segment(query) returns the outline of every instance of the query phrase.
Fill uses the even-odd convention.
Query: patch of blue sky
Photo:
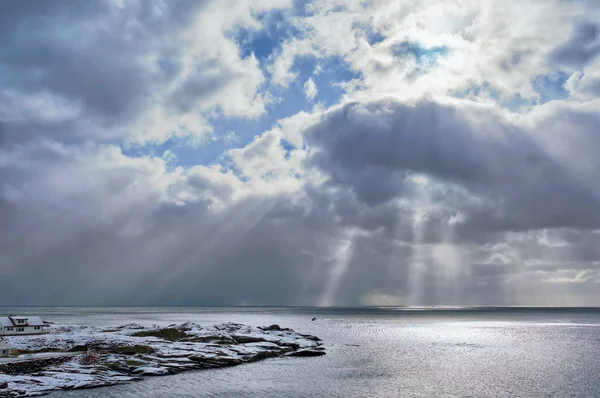
[[[249,177],[245,176],[241,171],[238,166],[234,163],[232,159],[226,156],[220,156],[217,163],[220,165],[223,171],[227,171],[231,173],[237,177],[241,181],[245,182],[249,181]]]
[[[213,127],[213,133],[198,143],[188,138],[173,137],[161,144],[151,144],[123,149],[124,154],[131,157],[156,156],[160,157],[167,150],[171,151],[176,157],[176,165],[186,168],[196,165],[207,165],[219,163],[230,169],[231,164],[222,156],[228,149],[244,147],[256,136],[273,128],[279,119],[289,116],[305,109],[306,102],[302,88],[297,84],[292,84],[275,103],[267,107],[267,112],[256,119],[238,118],[229,118],[218,116],[210,120]],[[286,151],[290,151],[294,148],[287,148]]]
[[[569,77],[568,73],[560,72],[554,72],[549,74],[539,75],[533,78],[531,82],[532,87],[539,97],[532,99],[525,99],[519,94],[514,95],[504,100],[500,101],[500,105],[514,111],[519,111],[535,105],[540,105],[555,100],[565,99],[570,95],[564,86]]]
[[[173,162],[177,164],[169,164],[169,169],[179,165],[179,157],[182,156],[187,157],[188,151],[196,145],[191,137],[184,137],[174,136],[161,143],[149,143],[144,145],[122,146],[122,153],[127,156],[135,158],[140,157],[163,157],[167,149],[178,158]],[[211,138],[205,138],[205,142],[209,142]]]
[[[533,88],[539,95],[539,103],[545,103],[554,100],[567,98],[570,95],[565,87],[565,84],[570,75],[567,73],[562,71],[558,71],[547,74],[539,75],[532,79],[531,83]]]
[[[464,89],[452,90],[449,94],[457,98],[464,98],[472,96],[478,97],[483,95],[488,96],[496,100],[500,100],[501,95],[499,90],[495,89],[489,82],[484,82],[481,84],[473,84],[466,87]]]
[[[370,8],[374,6],[373,0],[365,0],[360,3],[362,7],[366,8]]]
[[[387,38],[380,31],[374,30],[373,26],[367,24],[355,23],[353,26],[354,30],[357,30],[363,33],[368,43],[373,46],[384,41]]]
[[[446,56],[450,49],[446,46],[425,47],[416,42],[404,41],[403,42],[397,43],[392,46],[392,53],[399,58],[406,58],[410,57],[414,59],[418,69],[426,69],[435,65],[440,57]]]
[[[294,15],[301,17],[306,17],[314,15],[314,12],[312,6],[316,0],[293,0],[292,8]]]
[[[302,37],[304,32],[296,26],[295,26],[290,18],[294,11],[286,10],[273,10],[271,11],[253,15],[261,24],[262,28],[257,30],[242,26],[235,27],[231,34],[234,40],[238,44],[240,51],[240,55],[243,59],[249,56],[253,53],[262,66],[271,55],[281,49],[284,42],[294,37]]]
[[[225,150],[231,147],[242,147],[248,144],[255,136],[271,129],[275,126],[278,120],[289,117],[302,111],[310,111],[315,103],[319,103],[326,107],[330,106],[338,102],[344,93],[343,89],[335,84],[357,78],[358,74],[350,69],[349,65],[338,57],[333,57],[323,60],[318,60],[311,56],[298,56],[295,60],[291,71],[296,75],[296,79],[285,89],[274,89],[273,94],[276,99],[273,103],[267,106],[267,111],[260,118],[253,120],[238,118],[219,118],[212,121],[216,137],[223,137],[233,132],[236,139],[232,142],[221,140],[209,144],[205,148],[210,150],[210,146],[217,150]],[[316,85],[318,93],[312,102],[307,100],[304,90],[304,85],[311,76]],[[289,152],[295,148],[285,147],[289,144],[281,143],[285,150]]]
[[[282,139],[280,142],[281,147],[284,149],[285,153],[285,158],[288,159],[291,157],[291,152],[297,148],[287,140],[286,139]]]
[[[319,102],[326,107],[336,104],[341,98],[346,91],[338,84],[361,78],[361,74],[353,70],[347,62],[342,57],[331,57],[319,64],[319,72],[312,77],[318,89],[318,94],[314,102]]]
[[[236,170],[223,154],[229,149],[243,147],[253,140],[255,136],[263,133],[273,128],[279,120],[293,115],[302,111],[310,111],[316,102],[327,107],[339,102],[345,91],[336,83],[358,78],[359,74],[351,70],[350,66],[341,58],[335,57],[319,60],[312,56],[296,56],[292,71],[297,77],[287,88],[270,87],[267,83],[263,90],[268,90],[277,99],[267,106],[266,111],[263,115],[255,119],[239,118],[229,118],[218,115],[209,120],[213,128],[213,132],[210,136],[203,138],[199,144],[188,138],[174,137],[161,144],[153,144],[122,149],[125,155],[133,157],[152,156],[161,157],[167,149],[176,156],[176,161],[169,167],[180,166],[186,168],[198,165],[220,164],[236,173]],[[317,87],[318,93],[312,102],[307,100],[304,90],[304,85],[311,76]],[[282,140],[281,144],[288,158],[291,151],[295,149],[289,142]]]
[[[386,36],[385,36],[379,32],[374,31],[370,29],[367,33],[367,39],[370,45],[372,46],[382,42],[386,39]]]
[[[315,10],[324,3],[323,0],[293,0],[292,8],[295,16],[304,17],[314,16],[316,11]],[[347,11],[347,6],[342,4],[338,4],[333,6],[328,12],[338,13]]]

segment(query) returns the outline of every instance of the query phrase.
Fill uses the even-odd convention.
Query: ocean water
[[[336,309],[290,308],[19,308],[0,311],[42,315],[46,320],[65,323],[115,325],[133,322],[164,325],[189,321],[210,324],[233,321],[258,326],[275,324],[322,337],[328,355],[315,358],[279,358],[228,368],[192,372],[169,376],[148,378],[140,382],[90,390],[54,392],[52,397],[380,397],[600,397],[600,309],[542,309],[488,308],[466,309]]]

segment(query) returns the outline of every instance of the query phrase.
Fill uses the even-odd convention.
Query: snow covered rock
[[[192,323],[187,323],[163,328],[130,324],[117,327],[103,328],[84,325],[52,325],[48,334],[32,336],[13,336],[6,339],[21,354],[18,358],[0,359],[0,397],[31,396],[43,394],[52,390],[99,387],[137,380],[142,376],[167,375],[190,370],[233,366],[279,356],[317,356],[325,354],[320,339],[314,336],[299,334],[292,330],[275,325],[259,328],[233,323],[229,323],[207,327]]]

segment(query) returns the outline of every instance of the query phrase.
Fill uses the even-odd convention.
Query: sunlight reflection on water
[[[328,354],[318,358],[281,358],[229,368],[186,373],[172,376],[149,378],[141,382],[93,390],[52,393],[52,397],[248,397],[376,397],[409,396],[414,397],[447,396],[600,396],[600,310],[518,310],[514,309],[465,311],[326,309],[153,308],[133,309],[42,309],[38,308],[15,311],[42,314],[47,320],[59,322],[101,324],[118,324],[132,322],[166,324],[191,321],[209,324],[232,321],[258,326],[276,323],[318,336],[324,340]]]

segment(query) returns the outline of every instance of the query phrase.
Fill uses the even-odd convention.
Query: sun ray
[[[354,234],[351,230],[344,239],[340,243],[336,249],[333,256],[333,264],[331,268],[325,290],[319,302],[320,306],[328,307],[335,305],[338,292],[343,278],[346,274],[350,262],[352,258],[354,241]]]

